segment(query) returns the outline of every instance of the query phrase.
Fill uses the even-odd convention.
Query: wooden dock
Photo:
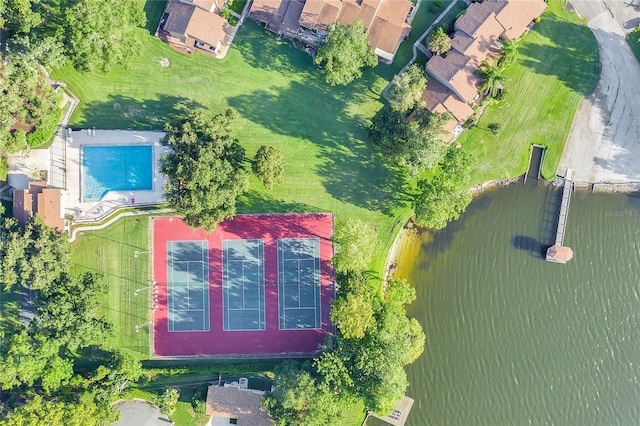
[[[564,240],[569,209],[571,196],[574,185],[572,179],[572,170],[568,168],[565,176],[557,229],[556,235],[555,244],[547,250],[546,260],[549,261],[559,263],[565,263],[573,258],[573,251],[568,247],[564,247]]]
[[[557,229],[555,243],[555,245],[562,246],[564,245],[564,239],[571,194],[573,190],[572,174],[572,170],[568,168],[565,178],[562,198]]]

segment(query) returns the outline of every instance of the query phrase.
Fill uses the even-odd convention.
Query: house
[[[263,392],[245,388],[244,386],[219,386],[213,385],[208,388],[206,403],[206,414],[212,417],[208,424],[213,426],[233,424],[251,426],[272,426],[273,422],[269,417],[266,411],[261,404],[261,400]]]
[[[60,189],[47,188],[45,181],[37,181],[28,183],[28,189],[14,190],[13,195],[13,214],[21,226],[25,227],[29,219],[35,214],[40,216],[46,225],[55,229],[59,232],[63,232],[65,228],[64,213],[64,208],[62,200],[62,193]]]
[[[316,45],[327,36],[330,26],[335,23],[350,25],[358,18],[362,21],[367,32],[367,37],[371,47],[382,62],[392,63],[400,43],[410,34],[411,26],[405,22],[412,8],[412,3],[406,0],[254,0],[248,16],[264,25],[267,30],[288,38],[297,39],[309,44]]]
[[[518,38],[525,32],[532,21],[541,15],[546,7],[545,0],[486,0],[481,3],[472,3],[454,25],[455,32],[452,39],[452,49],[443,56],[435,55],[426,63],[426,70],[430,77],[422,97],[429,110],[436,112],[449,111],[458,123],[463,122],[472,115],[471,105],[480,97],[478,91],[483,81],[477,73],[484,61],[491,62],[499,56],[498,40],[513,40]],[[463,107],[461,103],[467,104],[468,108]],[[452,127],[450,122],[446,128]]]
[[[196,49],[222,59],[226,54],[233,28],[225,18],[221,17],[219,13],[220,9],[216,0],[169,0],[162,17],[156,35],[166,41],[176,49],[191,54]]]

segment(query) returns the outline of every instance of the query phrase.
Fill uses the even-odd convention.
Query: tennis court
[[[252,240],[222,240],[223,269],[223,322],[225,331],[260,330],[265,330],[264,274],[264,248],[262,240],[256,239]]]
[[[278,240],[278,265],[279,287],[279,303],[280,329],[316,329],[321,328],[320,293],[320,267],[319,238],[287,238]]]
[[[209,296],[208,273],[208,241],[167,241],[168,315],[168,331],[209,331]]]

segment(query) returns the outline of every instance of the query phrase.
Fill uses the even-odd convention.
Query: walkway
[[[421,35],[414,43],[412,48],[413,52],[412,58],[405,64],[398,74],[402,73],[417,60],[418,54],[418,50],[427,56],[431,54],[423,44],[423,42],[428,35],[440,22],[459,1],[464,1],[468,7],[471,3],[471,0],[453,0],[425,31]],[[386,98],[386,93],[392,82],[391,82],[382,90],[382,96]]]
[[[574,180],[577,186],[587,186],[593,183],[625,183],[640,182],[640,95],[640,66],[624,38],[640,21],[640,8],[629,3],[612,0],[601,2],[586,0],[571,0],[571,4],[580,15],[588,20],[588,25],[595,35],[599,46],[601,66],[600,80],[594,92],[583,99],[580,104],[574,120],[558,170],[558,174],[562,175],[567,168],[573,169]]]
[[[222,59],[226,56],[231,45],[236,35],[238,30],[243,23],[248,13],[252,3],[252,0],[248,0],[243,10],[241,15],[239,15],[235,12],[230,10],[231,14],[239,20],[236,26],[233,27],[232,32],[226,44],[226,49],[222,52],[220,56],[217,56],[218,59]]]
[[[572,174],[572,169],[567,169],[566,174],[564,181],[563,193],[562,198],[559,215],[556,237],[555,241],[555,245],[560,246],[564,246],[564,239],[571,195],[573,189]]]
[[[150,215],[168,213],[172,212],[173,210],[166,208],[162,209],[144,210],[116,213],[114,217],[104,223],[96,225],[78,226],[74,227],[70,234],[69,241],[70,243],[74,242],[76,238],[78,233],[91,231],[95,231],[103,229],[109,226],[114,223],[122,217],[135,216]]]

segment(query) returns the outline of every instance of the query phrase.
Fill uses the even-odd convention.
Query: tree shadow
[[[81,121],[72,121],[72,127],[86,128],[95,127],[102,129],[120,129],[124,128],[139,130],[162,130],[166,122],[174,118],[185,110],[190,110],[202,107],[199,103],[183,97],[159,94],[156,99],[141,100],[122,95],[110,95],[106,101],[94,101],[79,105],[82,111]]]
[[[150,34],[154,35],[157,29],[158,25],[167,3],[167,0],[146,0],[143,11],[146,17],[146,23],[145,27],[150,33]]]
[[[307,204],[276,199],[263,192],[253,190],[249,190],[238,197],[237,202],[237,209],[244,214],[261,213],[281,213],[285,211],[289,213],[295,213],[318,212],[323,210],[317,207],[308,205]]]
[[[368,118],[351,114],[349,110],[351,102],[358,102],[358,96],[371,96],[361,92],[357,86],[342,88],[330,88],[316,81],[304,82],[292,81],[288,87],[266,88],[255,91],[247,96],[238,96],[227,99],[228,104],[237,109],[244,118],[259,124],[281,135],[292,136],[312,143],[319,148],[318,159],[313,166],[326,190],[335,198],[358,206],[388,214],[397,206],[406,202],[405,176],[401,169],[389,164],[364,141],[368,138],[365,126]]]
[[[541,39],[551,39],[555,44],[537,44],[530,41],[531,33],[520,47],[520,63],[539,74],[554,76],[575,92],[583,96],[592,92],[598,82],[600,70],[599,55],[594,35],[588,27],[565,21],[549,12],[531,31],[538,33]]]

